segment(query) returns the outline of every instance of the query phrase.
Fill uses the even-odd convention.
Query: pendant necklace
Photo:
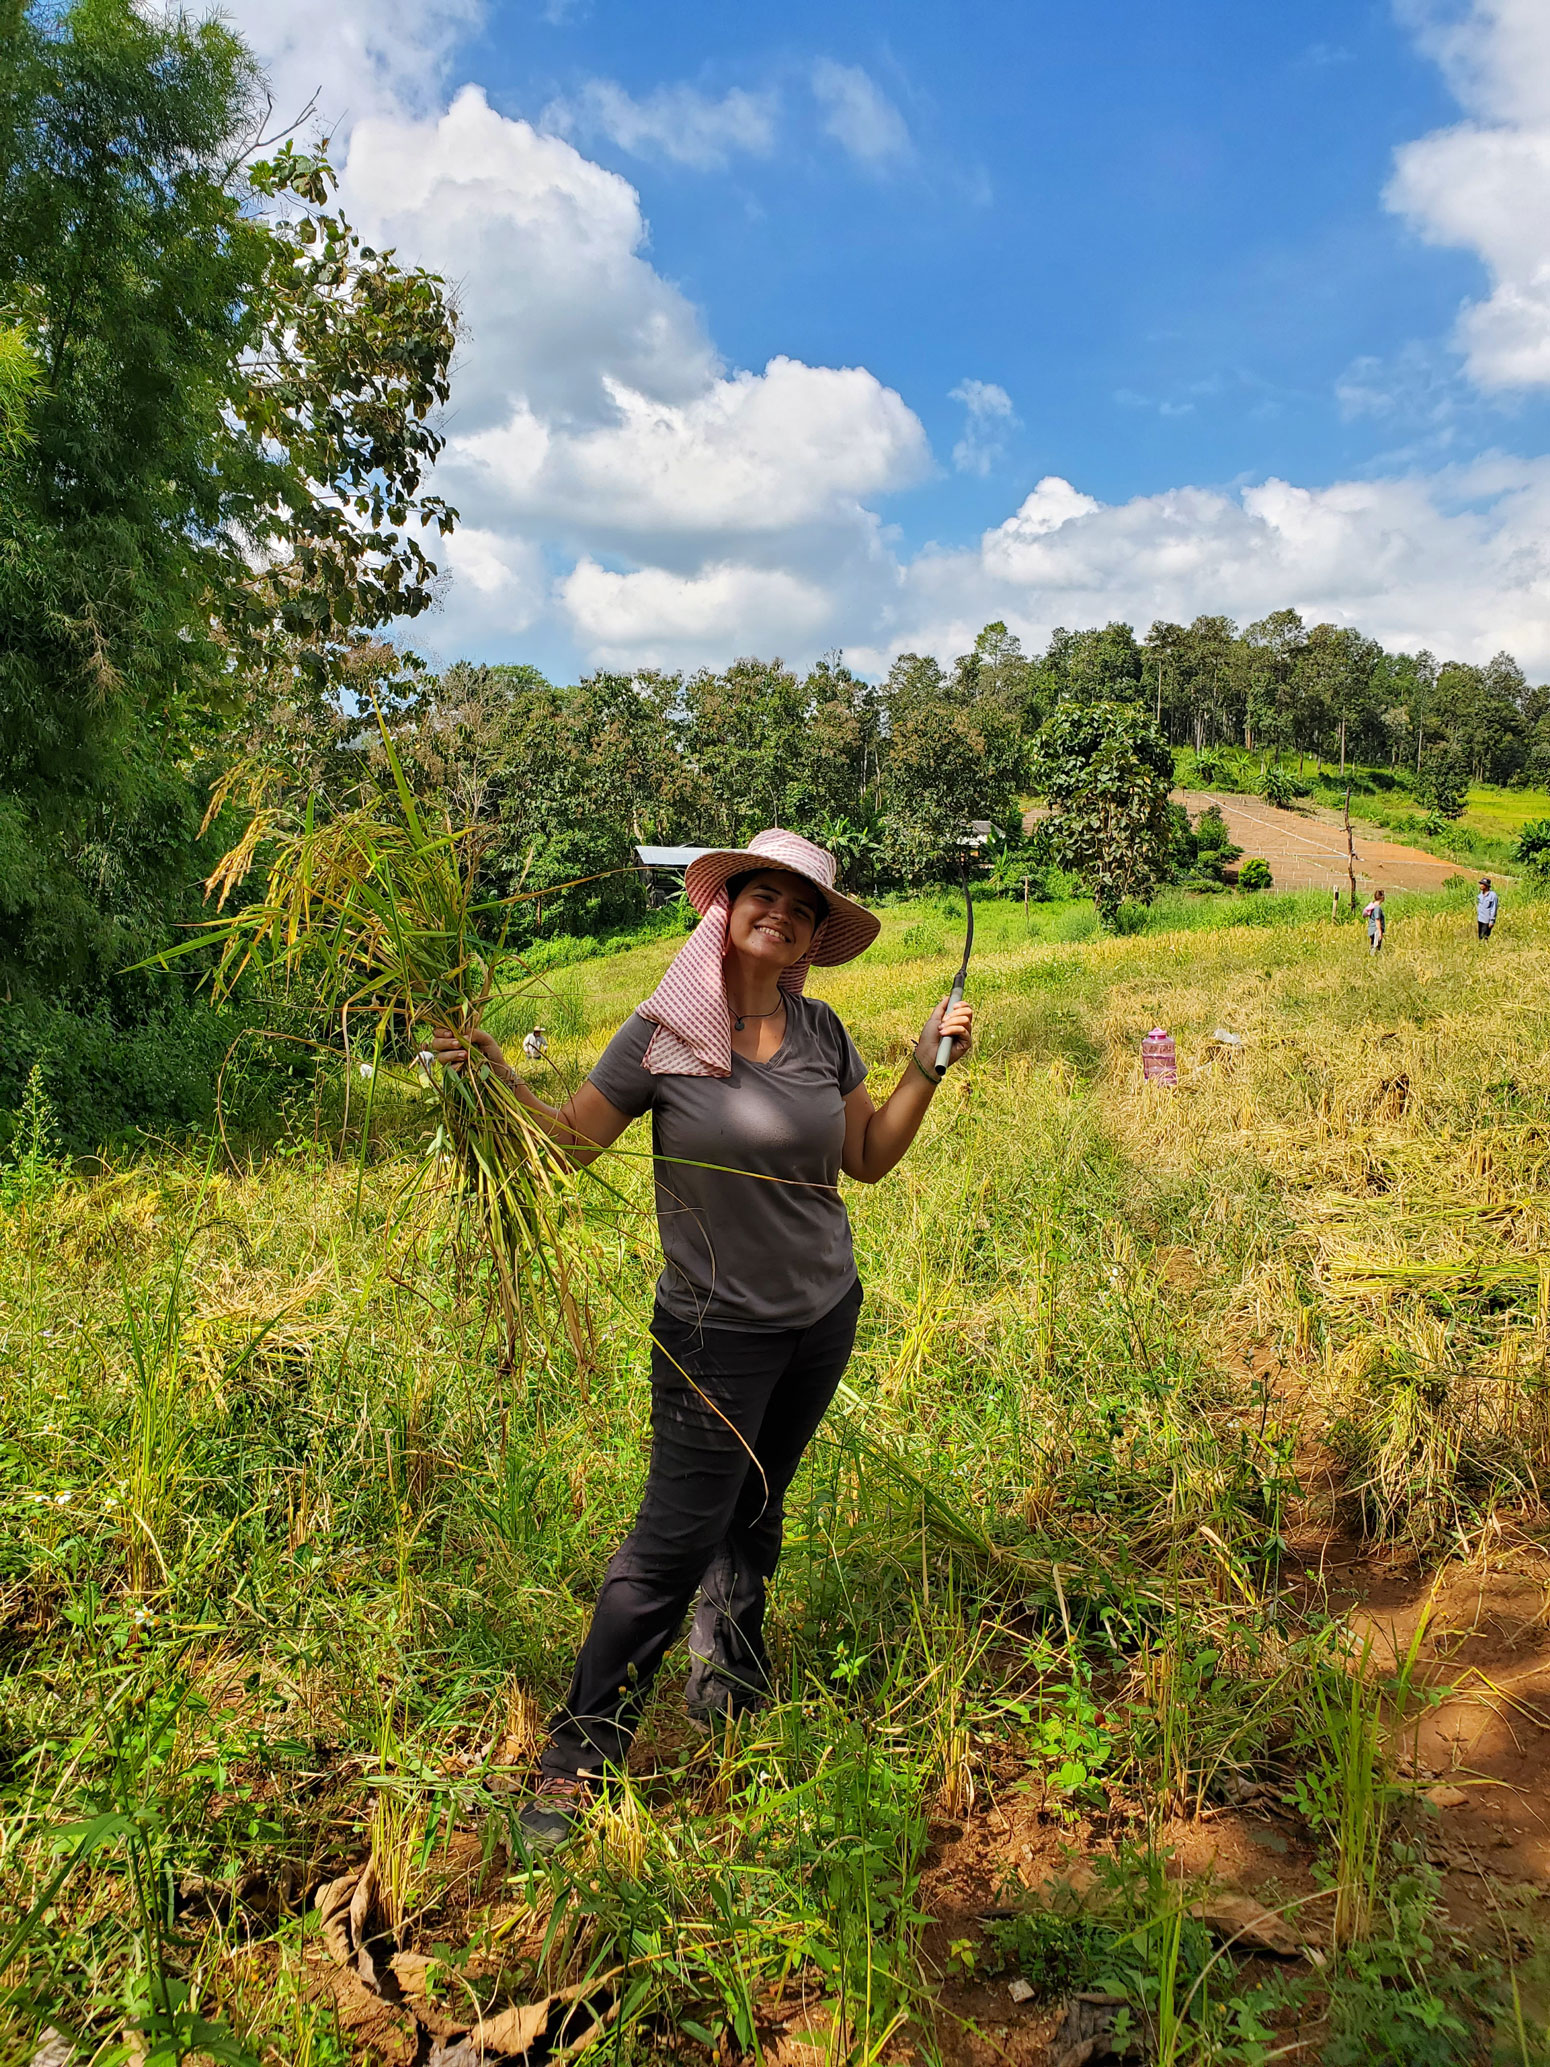
[[[774,1016],[776,1012],[783,1009],[785,1001],[783,996],[778,1002],[776,1007],[765,1013],[759,1014],[754,1013],[734,1014],[734,1031],[745,1031],[745,1022],[749,1019],[762,1019]]]

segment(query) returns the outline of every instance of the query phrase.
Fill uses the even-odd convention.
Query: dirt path
[[[1184,804],[1192,817],[1211,803],[1220,806],[1232,840],[1248,856],[1262,856],[1270,865],[1275,887],[1282,889],[1329,888],[1332,883],[1347,886],[1347,858],[1344,828],[1339,812],[1305,803],[1294,810],[1273,807],[1260,800],[1227,793],[1176,791],[1173,799]],[[1451,878],[1469,873],[1459,864],[1359,831],[1354,836],[1358,888],[1365,893],[1376,887],[1412,890],[1436,890]]]

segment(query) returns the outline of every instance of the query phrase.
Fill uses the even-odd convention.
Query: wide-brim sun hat
[[[839,869],[832,854],[794,832],[772,827],[755,835],[744,850],[707,850],[690,863],[685,875],[685,892],[695,909],[705,915],[717,893],[735,876],[760,869],[781,869],[804,878],[821,892],[830,910],[815,935],[809,959],[814,966],[832,966],[846,962],[862,953],[877,937],[882,922],[875,914],[834,887]]]

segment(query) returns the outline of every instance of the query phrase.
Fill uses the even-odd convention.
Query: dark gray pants
[[[652,1318],[652,1447],[647,1486],[633,1528],[610,1562],[563,1707],[553,1718],[541,1768],[548,1774],[594,1773],[624,1764],[644,1700],[698,1590],[700,1597],[691,1635],[690,1700],[735,1708],[757,1705],[769,1687],[763,1628],[767,1585],[779,1561],[786,1489],[832,1398],[851,1354],[862,1297],[859,1280],[828,1313],[804,1330],[731,1330],[681,1323],[658,1305]]]

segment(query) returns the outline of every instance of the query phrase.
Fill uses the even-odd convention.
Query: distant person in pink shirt
[[[1363,912],[1367,925],[1371,953],[1376,954],[1382,950],[1385,930],[1384,891],[1379,888]]]

